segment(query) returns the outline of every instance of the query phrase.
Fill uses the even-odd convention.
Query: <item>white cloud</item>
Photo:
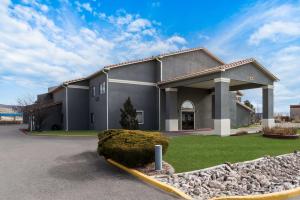
[[[78,19],[73,16],[64,16],[65,12],[58,12],[57,19],[63,19],[63,24],[59,25],[55,19],[49,17],[45,12],[29,3],[29,1],[22,4],[14,4],[7,0],[0,1],[0,53],[1,57],[0,62],[0,79],[2,86],[10,82],[21,87],[23,92],[42,91],[38,87],[45,87],[54,85],[65,80],[85,76],[90,74],[106,65],[126,60],[144,57],[182,48],[186,43],[185,39],[179,36],[175,36],[165,37],[160,35],[157,23],[153,24],[150,20],[141,17],[135,14],[126,13],[126,11],[118,11],[116,15],[109,16],[102,12],[101,18],[109,24],[108,29],[93,29],[89,27],[82,26]]]
[[[275,112],[287,112],[290,104],[298,103],[300,100],[300,87],[299,89],[300,81],[298,75],[300,71],[299,65],[300,61],[300,18],[299,14],[300,10],[300,2],[287,2],[271,1],[269,2],[260,2],[252,7],[247,7],[247,10],[243,10],[226,21],[218,28],[214,36],[207,41],[207,47],[225,60],[231,61],[248,57],[254,57],[263,64],[266,68],[277,76],[281,80],[275,86]],[[261,89],[245,93],[247,98],[261,105]]]
[[[258,44],[262,41],[265,40],[269,40],[273,42],[275,42],[281,39],[284,39],[284,37],[300,37],[300,22],[279,21],[274,21],[269,23],[265,24],[261,27],[254,33],[250,36],[249,43],[257,45]]]
[[[78,11],[81,12],[82,10],[83,9],[91,13],[93,12],[93,10],[90,4],[88,3],[80,3],[79,1],[75,1],[75,4]]]
[[[128,31],[131,32],[137,32],[142,30],[148,27],[151,27],[152,25],[150,21],[146,19],[139,18],[131,22],[130,23],[128,26]]]

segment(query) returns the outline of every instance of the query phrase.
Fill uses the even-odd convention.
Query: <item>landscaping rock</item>
[[[277,192],[292,189],[300,186],[300,153],[296,150],[294,153],[275,157],[266,156],[264,158],[252,161],[233,164],[228,163],[212,168],[179,174],[175,174],[165,177],[155,177],[160,181],[164,182],[178,188],[194,198],[204,200],[220,196],[225,196],[259,194],[263,194]]]

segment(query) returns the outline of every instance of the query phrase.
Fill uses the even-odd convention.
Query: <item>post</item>
[[[162,145],[155,145],[155,170],[162,170]]]
[[[218,78],[214,80],[215,84],[215,109],[214,130],[216,135],[225,136],[231,135],[230,134],[231,129],[230,114],[230,101],[229,103],[230,97],[229,95],[230,93],[229,89],[230,85],[230,79],[226,78]]]
[[[166,108],[165,125],[165,130],[168,131],[178,131],[178,120],[177,101],[177,88],[167,88],[165,89],[166,95],[166,100],[165,104]]]
[[[273,112],[274,106],[274,100],[273,89],[273,85],[266,85],[268,86],[264,86],[262,90],[263,104],[263,114],[262,123],[263,127],[267,127],[271,128],[275,126],[274,117],[274,110]]]

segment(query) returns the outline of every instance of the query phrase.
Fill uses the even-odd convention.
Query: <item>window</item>
[[[105,86],[105,82],[101,83],[103,84],[100,84],[99,88],[100,86],[100,94],[105,94],[106,87]]]
[[[99,84],[99,94],[102,94],[102,84]]]
[[[96,95],[96,87],[94,86],[92,86],[92,97],[95,97]]]
[[[90,123],[93,124],[95,119],[94,118],[94,113],[90,113]]]
[[[136,111],[137,115],[136,117],[138,122],[138,124],[144,124],[144,111]]]
[[[102,85],[103,86],[103,90],[102,88],[103,94],[105,94],[106,88],[106,83],[104,81]]]

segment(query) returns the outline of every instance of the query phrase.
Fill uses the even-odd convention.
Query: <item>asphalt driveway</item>
[[[157,189],[138,180],[134,177],[108,164],[95,153],[97,140],[94,138],[81,138],[34,136],[26,136],[18,130],[21,126],[0,126],[0,199],[11,200],[19,199],[26,200],[36,200],[40,199],[47,200],[79,200],[128,199],[174,199],[175,197],[169,195]]]

